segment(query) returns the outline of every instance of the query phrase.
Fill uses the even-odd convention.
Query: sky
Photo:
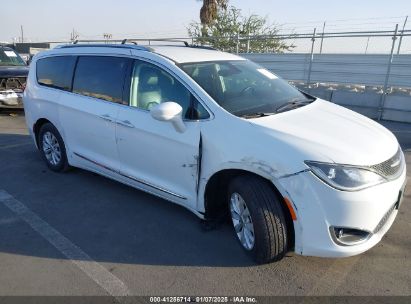
[[[199,21],[199,12],[203,1],[191,0],[168,1],[164,0],[101,0],[97,1],[77,0],[64,1],[58,0],[20,0],[9,2],[12,9],[2,12],[0,20],[0,41],[6,41],[10,42],[20,37],[20,26],[23,26],[25,41],[41,41],[68,40],[73,29],[80,35],[80,39],[103,39],[103,33],[110,33],[114,38],[121,39],[125,37],[187,37],[186,26],[193,21]],[[317,31],[321,31],[323,22],[326,21],[326,31],[377,30],[390,30],[394,28],[395,24],[399,23],[401,28],[406,15],[410,15],[410,19],[407,28],[411,29],[411,0],[342,0],[338,1],[324,0],[288,0],[284,1],[250,0],[230,0],[230,4],[242,10],[244,14],[256,14],[267,17],[269,22],[279,24],[285,32],[310,32],[317,26]],[[341,40],[335,39],[331,42],[324,42],[324,51],[333,52],[343,49],[348,51],[352,50],[365,51],[366,38]],[[390,38],[376,38],[369,41],[369,51],[389,51]],[[300,51],[309,50],[310,41],[296,41]],[[411,37],[404,38],[404,52],[411,52]]]

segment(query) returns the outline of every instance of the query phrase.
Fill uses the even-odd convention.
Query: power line
[[[332,23],[335,22],[342,22],[360,20],[378,20],[397,19],[401,19],[407,17],[405,16],[397,16],[393,17],[378,17],[362,18],[358,18],[340,19],[328,20],[326,21]],[[304,24],[317,23],[319,24],[324,22],[324,20],[318,20],[314,21],[305,21],[293,22],[289,22],[283,23],[284,25],[289,24]]]

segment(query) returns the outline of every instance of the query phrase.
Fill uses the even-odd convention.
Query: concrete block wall
[[[373,90],[367,90],[360,92],[351,91],[340,89],[332,89],[325,87],[307,88],[303,86],[296,86],[312,95],[348,108],[361,114],[373,119],[378,119],[380,106],[383,97],[381,92]],[[403,94],[387,94],[382,109],[382,119],[385,120],[411,123],[411,96]]]
[[[401,122],[411,122],[411,55],[398,55],[394,56],[392,68],[387,85],[393,89],[383,99],[382,90],[386,73],[389,55],[343,54],[315,54],[312,67],[310,88],[306,86],[306,82],[308,78],[308,69],[310,58],[309,54],[288,53],[282,54],[266,53],[268,54],[241,54],[241,56],[256,62],[271,71],[288,80],[301,89],[313,95],[351,109],[376,120],[382,113],[382,119]]]

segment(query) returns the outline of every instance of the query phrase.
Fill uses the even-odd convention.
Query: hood
[[[316,101],[306,106],[274,115],[250,120],[256,127],[261,128],[271,136],[299,150],[306,160],[335,162],[335,163],[365,166],[374,165],[387,160],[397,152],[399,145],[394,135],[387,129],[371,119],[345,108],[317,98]]]
[[[30,69],[26,66],[0,66],[0,78],[22,77],[27,77],[29,70]]]

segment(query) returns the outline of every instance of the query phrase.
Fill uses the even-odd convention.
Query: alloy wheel
[[[55,135],[48,131],[44,133],[42,140],[42,146],[44,154],[47,160],[51,165],[55,166],[59,164],[61,160],[61,151],[59,143]]]
[[[254,228],[252,220],[251,215],[245,201],[240,194],[235,192],[236,193],[232,193],[230,200],[230,211],[233,224],[236,233],[243,247],[247,250],[252,250],[254,246],[255,241]]]

